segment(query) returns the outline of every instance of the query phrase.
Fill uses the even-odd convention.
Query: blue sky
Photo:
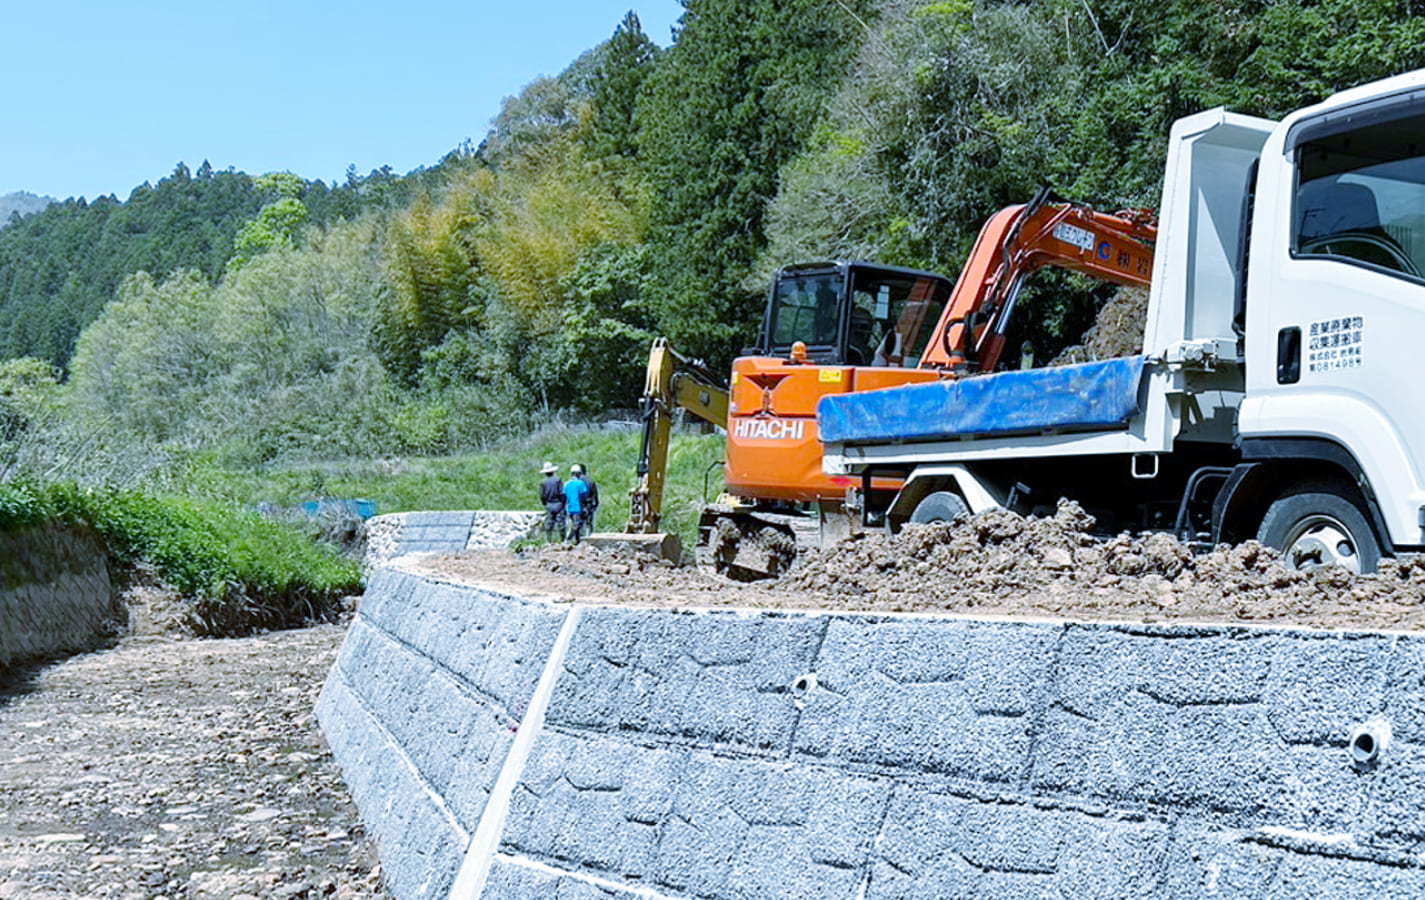
[[[540,75],[555,75],[583,51],[606,39],[631,7],[649,36],[665,47],[683,7],[678,0],[538,0],[534,2],[415,0],[376,3],[363,0],[257,0],[245,3],[87,0],[7,1],[0,8],[0,86],[5,133],[0,133],[0,195],[21,190],[57,198],[114,194],[125,200],[136,185],[165,178],[181,160],[195,171],[206,158],[216,169],[234,168],[252,174],[288,170],[312,180],[341,181],[351,163],[363,174],[386,164],[401,173],[436,162],[467,138],[479,143],[505,97]]]

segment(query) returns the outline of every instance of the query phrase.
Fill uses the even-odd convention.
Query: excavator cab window
[[[770,311],[769,332],[772,352],[783,352],[798,340],[805,343],[813,359],[820,359],[835,352],[840,325],[842,273],[831,271],[819,273],[800,274],[779,278],[774,288]]]
[[[937,275],[862,263],[849,263],[815,268],[784,270],[776,279],[769,306],[765,350],[778,355],[786,353],[793,342],[800,341],[807,345],[809,359],[818,364],[912,368],[918,365],[951,291],[951,282]]]
[[[917,366],[939,319],[950,290],[950,283],[939,276],[858,265],[852,269],[851,286],[852,306],[848,334],[847,363],[853,365],[912,368]]]

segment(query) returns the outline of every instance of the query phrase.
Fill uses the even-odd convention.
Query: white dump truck
[[[961,512],[1002,506],[1026,513],[1051,509],[1060,496],[1075,500],[1097,517],[1104,531],[1163,530],[1202,544],[1255,538],[1283,550],[1294,567],[1335,564],[1370,572],[1384,555],[1425,549],[1425,380],[1416,368],[1425,356],[1425,69],[1346,91],[1276,122],[1213,109],[1178,121],[1171,131],[1142,355],[1055,368],[1027,369],[825,397],[817,407],[826,473],[848,479],[848,505],[861,507],[867,525],[943,520]],[[902,482],[895,491],[875,491],[873,480]]]

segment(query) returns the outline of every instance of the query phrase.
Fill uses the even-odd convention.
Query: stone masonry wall
[[[566,611],[495,593],[437,584],[387,568],[374,574],[320,700],[317,714],[354,798],[381,845],[387,880],[399,898],[446,897],[541,673]]]
[[[105,548],[94,533],[50,524],[0,532],[0,671],[40,659],[96,648],[122,614],[111,589]]]
[[[1269,898],[1425,895],[1425,637],[1233,628],[986,622],[929,617],[547,606],[387,570],[367,594],[383,620],[428,637],[429,653],[373,644],[359,619],[331,676],[320,715],[362,811],[380,834],[396,894],[403,898],[817,898],[1062,897]],[[384,683],[385,746],[353,752],[340,692],[373,691],[372,679]],[[415,792],[446,806],[459,830],[432,842],[417,816],[392,813]],[[519,689],[479,688],[479,700],[445,688],[449,667],[480,670],[480,679]],[[1353,739],[1369,723],[1380,756],[1353,764]],[[526,721],[519,712],[526,698],[548,707]],[[531,691],[547,664],[547,697]],[[408,783],[411,770],[425,773],[418,793]],[[522,739],[528,755],[505,751]],[[553,640],[562,623],[568,644]]]

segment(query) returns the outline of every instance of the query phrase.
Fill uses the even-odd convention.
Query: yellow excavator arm
[[[630,519],[625,532],[635,534],[659,533],[668,454],[674,409],[682,408],[713,424],[726,428],[729,414],[729,391],[717,383],[717,378],[700,362],[688,359],[671,348],[665,338],[657,338],[651,348],[644,392],[641,399],[641,413],[644,431],[637,471],[639,480],[631,495]]]

